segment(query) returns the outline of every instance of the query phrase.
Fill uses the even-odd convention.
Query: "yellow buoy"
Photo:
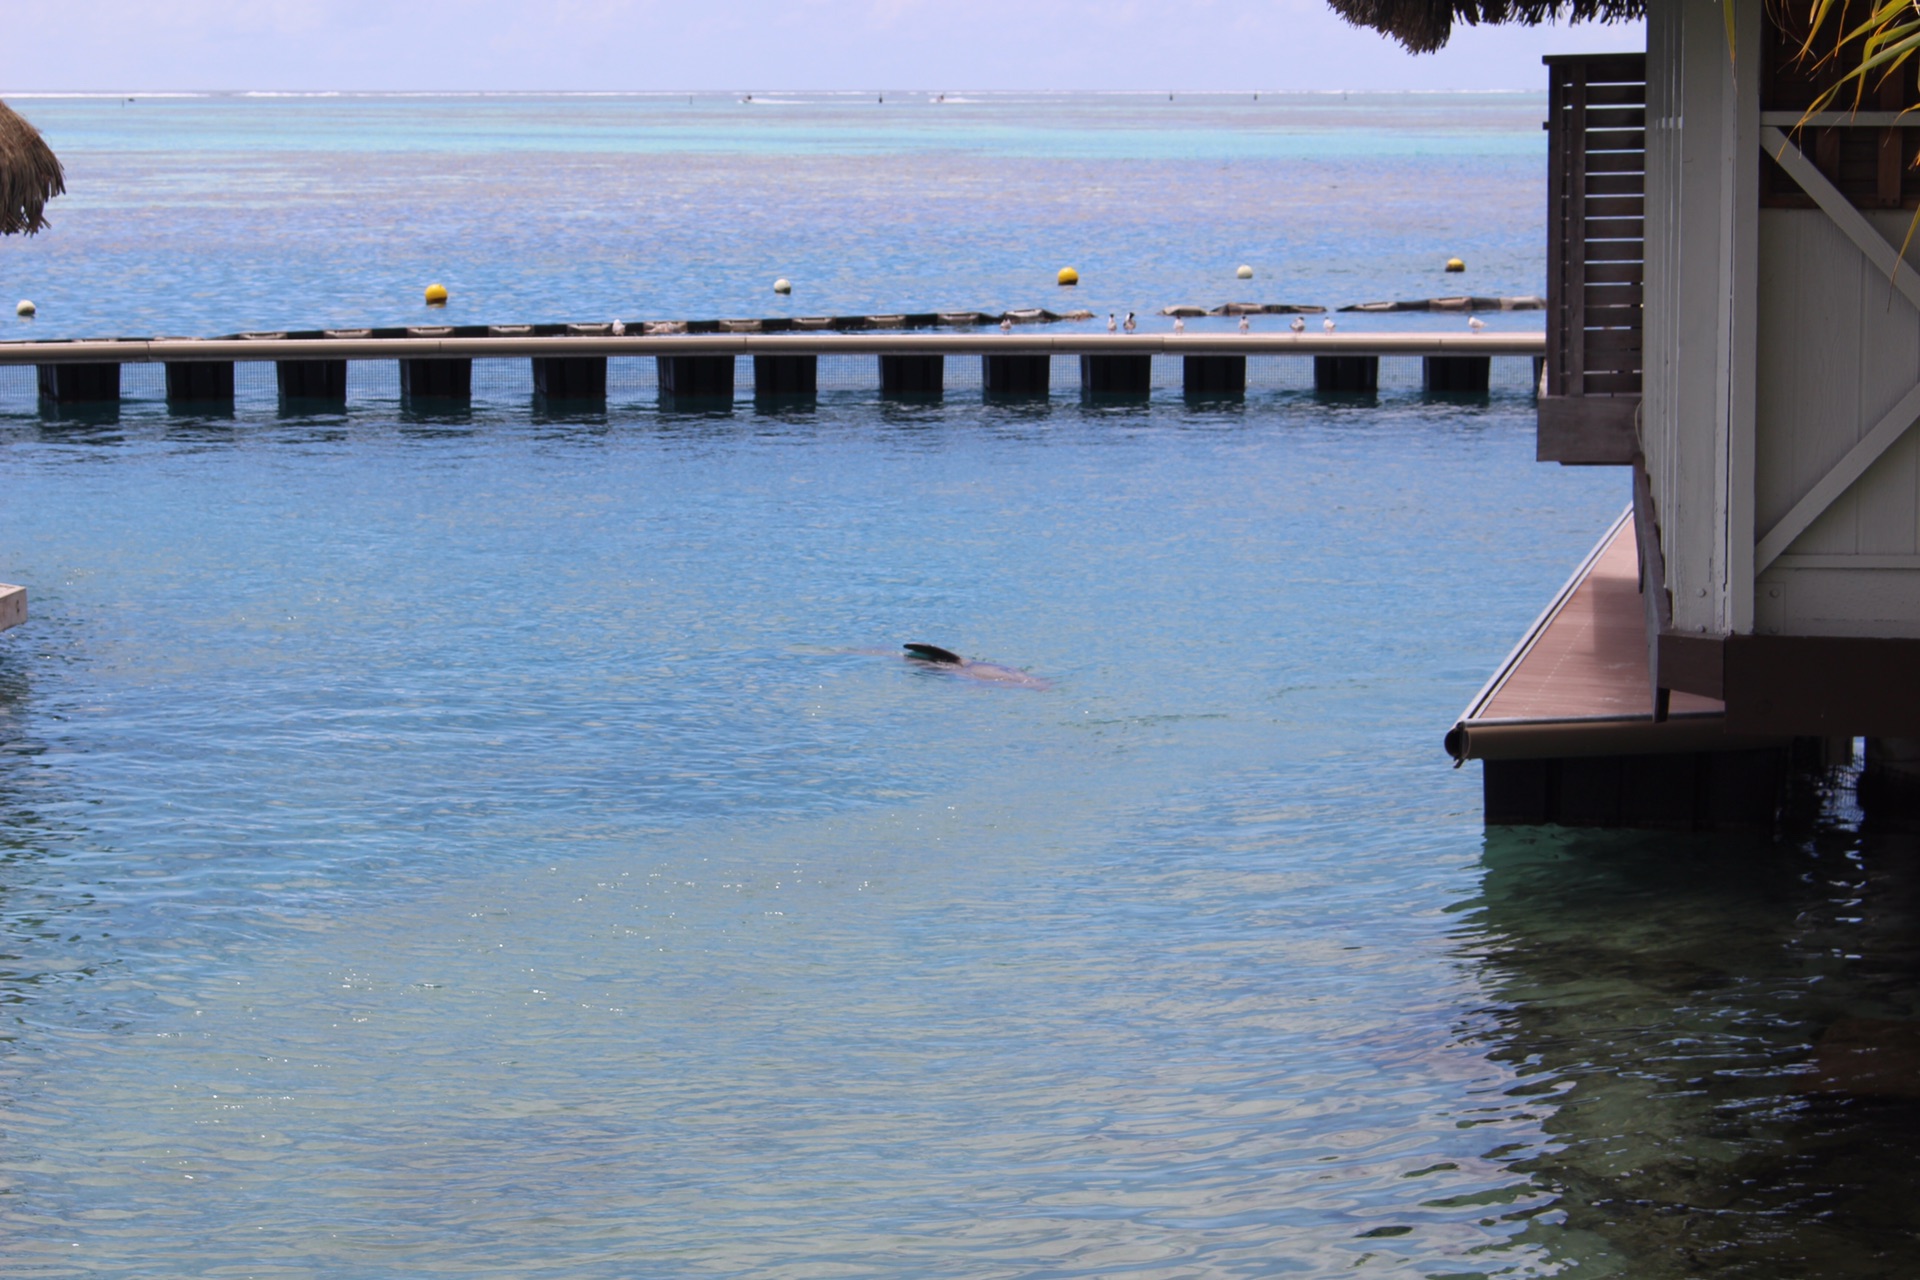
[[[1243,264],[1236,269],[1236,278],[1243,280],[1248,280],[1254,278],[1254,272],[1251,266]]]
[[[787,278],[778,278],[773,285],[773,291],[777,294],[785,295],[792,293],[792,284]]]
[[[36,305],[30,300],[23,299],[18,302],[16,308],[16,314],[21,317],[33,317],[37,311]]]
[[[1062,267],[1057,274],[1057,285],[1062,286],[1076,286],[1079,281],[1079,273],[1072,267]]]
[[[1465,264],[1463,260],[1457,257],[1453,257],[1448,259],[1444,270],[1449,273],[1455,273],[1464,272],[1465,268]]]
[[[431,283],[425,290],[424,296],[426,304],[431,306],[446,305],[449,295],[447,288],[439,283]]]

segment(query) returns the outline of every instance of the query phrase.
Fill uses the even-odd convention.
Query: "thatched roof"
[[[1433,52],[1448,42],[1455,20],[1471,24],[1514,23],[1534,25],[1554,19],[1615,21],[1645,16],[1645,0],[1328,0],[1331,7],[1352,24],[1370,27],[1395,37],[1412,52]]]
[[[64,192],[64,175],[58,159],[33,127],[4,104],[0,102],[0,235],[20,233],[34,234],[47,224],[42,212],[46,201]]]

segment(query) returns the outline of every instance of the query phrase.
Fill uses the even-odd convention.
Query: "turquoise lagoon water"
[[[1377,399],[1320,399],[1267,369],[1243,402],[989,403],[963,384],[938,401],[881,401],[846,363],[815,403],[677,412],[625,369],[604,413],[546,413],[508,369],[486,372],[470,413],[416,415],[359,366],[347,414],[282,416],[254,369],[231,416],[169,415],[149,370],[115,413],[42,413],[20,376],[0,383],[0,576],[29,585],[35,615],[0,650],[0,1276],[1903,1276],[1915,1245],[1915,1104],[1816,1089],[1816,1042],[1831,1027],[1915,1019],[1912,838],[1865,823],[1840,783],[1776,838],[1482,830],[1476,770],[1449,769],[1438,735],[1625,498],[1618,475],[1535,465],[1524,370],[1479,399],[1423,397],[1400,369]],[[468,99],[24,100],[74,175],[52,234],[0,247],[5,288],[39,295],[38,335],[405,320],[429,271],[482,319],[766,312],[772,271],[832,299],[817,310],[1046,301],[1055,242],[1111,247],[1083,297],[1132,308],[1229,292],[1237,259],[1306,300],[1437,293],[1429,245],[1475,243],[1492,293],[1539,290],[1537,98],[1161,103],[1146,99],[860,104]],[[973,684],[892,657],[906,639],[936,641],[1045,676],[1045,690]],[[384,173],[355,203],[326,181]]]

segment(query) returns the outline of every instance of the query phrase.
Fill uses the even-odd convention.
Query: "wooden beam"
[[[1725,640],[1724,685],[1728,727],[1737,731],[1777,731],[1806,736],[1920,737],[1920,683],[1912,675],[1920,666],[1920,640],[1868,637],[1731,635]]]
[[[1920,737],[1920,682],[1911,677],[1920,664],[1920,639],[1841,636],[1715,635],[1666,632],[1658,638],[1662,677],[1675,689],[1724,700],[1726,730],[1733,734],[1775,734],[1822,737]]]
[[[1754,576],[1763,572],[1864,473],[1869,467],[1904,437],[1920,418],[1920,385],[1916,385],[1864,436],[1755,544]]]
[[[1630,465],[1638,449],[1635,417],[1640,401],[1639,396],[1572,396],[1541,396],[1537,405],[1536,460],[1574,465]]]
[[[1761,130],[1762,143],[1769,155],[1776,160],[1868,259],[1879,270],[1890,277],[1895,287],[1916,307],[1920,309],[1920,275],[1860,212],[1777,127],[1766,127]]]

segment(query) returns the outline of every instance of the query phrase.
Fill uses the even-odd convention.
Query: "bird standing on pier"
[[[1485,322],[1480,319],[1476,316],[1470,316],[1468,320],[1468,326],[1471,331],[1477,333],[1485,328]]]
[[[1242,314],[1239,319],[1238,325],[1238,329],[1241,334],[1247,334],[1250,330],[1250,321],[1248,315]]]
[[[1174,331],[1177,335],[1185,332],[1185,319],[1177,316],[1174,320]]]
[[[1332,316],[1328,316],[1323,319],[1323,328],[1325,332],[1330,333],[1334,332],[1336,328],[1336,322]]]
[[[1010,317],[1003,316],[999,326],[1002,333],[1006,334],[1011,332],[1013,326]]]
[[[622,320],[617,319],[612,322],[611,329],[611,333],[615,336],[619,336],[624,335],[626,328]]]
[[[1297,315],[1291,319],[1289,326],[1292,332],[1297,334],[1303,332],[1306,327],[1305,321]]]
[[[1137,326],[1136,318],[1134,313],[1130,311],[1124,321],[1123,327],[1126,332],[1131,333],[1135,331]]]
[[[1112,333],[1117,330],[1118,324],[1114,313],[1110,313],[1108,319],[1107,326],[1107,332]]]

